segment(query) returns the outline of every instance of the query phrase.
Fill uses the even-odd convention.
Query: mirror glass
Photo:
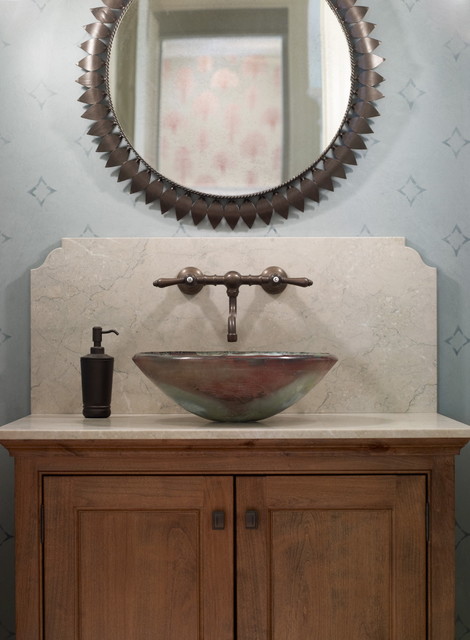
[[[154,170],[176,184],[206,194],[237,196],[249,195],[275,188],[299,175],[315,162],[336,136],[349,107],[352,82],[352,66],[347,37],[328,0],[232,0],[224,7],[218,0],[131,0],[113,34],[108,63],[108,94],[120,128],[138,155]]]

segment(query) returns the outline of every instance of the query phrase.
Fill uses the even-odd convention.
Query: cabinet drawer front
[[[233,640],[233,480],[229,477],[160,477],[66,476],[44,478],[44,508],[45,518],[44,569],[45,637],[49,640],[175,640]],[[222,530],[212,528],[213,511],[223,511],[226,525]]]
[[[238,562],[237,572],[238,640],[304,640],[308,638],[326,640],[426,640],[426,480],[424,476],[378,476],[284,476],[237,478]],[[245,528],[244,513],[257,509],[257,528]]]

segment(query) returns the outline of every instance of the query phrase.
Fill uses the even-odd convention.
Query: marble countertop
[[[390,439],[423,438],[470,439],[470,426],[435,413],[384,413],[320,414],[292,414],[286,413],[255,423],[215,423],[187,414],[114,415],[107,419],[85,419],[81,415],[67,414],[33,414],[0,427],[0,442],[12,440],[168,440],[190,440],[213,439],[221,440],[316,439]]]

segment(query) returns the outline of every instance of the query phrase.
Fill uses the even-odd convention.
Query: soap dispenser
[[[82,356],[80,360],[81,368],[82,391],[83,403],[83,415],[87,418],[106,418],[110,416],[111,412],[111,402],[114,358],[106,354],[104,349],[101,345],[103,334],[112,333],[119,335],[115,329],[103,331],[102,327],[96,326],[92,330],[93,345],[90,350],[89,354]]]

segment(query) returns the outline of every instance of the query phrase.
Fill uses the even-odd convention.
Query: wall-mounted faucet
[[[206,285],[225,285],[229,300],[229,310],[227,339],[230,343],[237,341],[236,317],[237,313],[237,298],[240,286],[245,285],[259,285],[269,294],[280,294],[288,284],[303,287],[311,286],[313,282],[306,277],[294,278],[289,278],[284,270],[276,266],[266,268],[260,275],[242,275],[236,271],[229,271],[224,275],[205,275],[197,267],[186,267],[179,272],[176,278],[159,278],[153,284],[157,287],[162,288],[175,285],[185,294],[193,295],[199,292]]]

